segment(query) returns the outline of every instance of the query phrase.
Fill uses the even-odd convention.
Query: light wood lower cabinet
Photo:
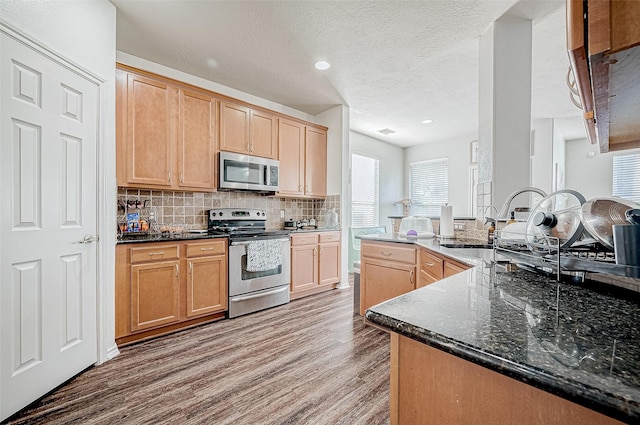
[[[291,234],[291,298],[294,299],[332,289],[340,282],[340,273],[341,239],[340,232],[315,232],[296,234]]]
[[[227,238],[184,242],[169,242],[126,244],[116,245],[116,342],[120,345],[162,334],[193,325],[224,318],[228,307],[227,284]]]
[[[391,333],[391,350],[390,395],[391,425],[411,425],[496,424],[521,424],[525,425],[556,424],[614,425],[622,423],[587,408],[496,372],[395,333]]]
[[[361,276],[360,299],[360,314],[364,315],[365,311],[370,307],[398,296],[417,288],[425,286],[470,268],[470,266],[456,261],[429,249],[417,245],[363,240],[361,246]]]
[[[420,276],[417,287],[422,287],[466,270],[470,268],[470,266],[453,260],[445,256],[425,248],[421,247],[419,250],[420,260]]]
[[[363,240],[361,244],[361,275],[360,298],[360,314],[364,315],[365,311],[370,307],[415,289],[417,277],[416,272],[416,246],[408,244],[390,243]]]
[[[179,260],[136,264],[131,266],[131,331],[137,331],[152,328],[167,324],[176,322],[180,319],[179,296],[180,285],[179,272]]]

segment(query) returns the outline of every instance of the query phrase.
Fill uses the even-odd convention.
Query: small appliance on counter
[[[287,230],[296,230],[297,228],[297,223],[295,220],[291,219],[287,220],[285,220],[284,225],[284,229]]]
[[[434,237],[432,221],[430,218],[409,216],[402,219],[400,224],[399,235],[403,237],[428,238],[432,238]]]

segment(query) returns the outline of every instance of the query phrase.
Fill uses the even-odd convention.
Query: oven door
[[[290,242],[289,238],[278,238],[282,251],[282,263],[274,269],[257,272],[251,272],[246,270],[246,264],[247,260],[246,249],[248,242],[237,242],[231,241],[229,249],[229,297],[233,297],[239,295],[273,288],[281,286],[289,286],[290,282]]]

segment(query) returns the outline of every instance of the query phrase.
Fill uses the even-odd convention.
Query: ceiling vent
[[[387,128],[385,128],[378,131],[378,132],[383,134],[386,135],[392,134],[396,132],[395,131],[391,129]]]

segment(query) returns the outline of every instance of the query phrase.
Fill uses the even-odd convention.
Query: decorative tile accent
[[[268,216],[266,225],[267,229],[281,229],[284,225],[284,221],[289,219],[298,220],[315,218],[319,226],[324,226],[324,215],[329,209],[334,208],[338,214],[340,222],[340,195],[329,196],[324,200],[278,198],[249,192],[221,192],[205,193],[140,190],[134,189],[118,188],[118,201],[137,200],[143,201],[148,200],[148,207],[140,210],[141,217],[147,217],[152,209],[156,212],[156,221],[157,225],[174,223],[185,224],[186,229],[206,229],[207,223],[206,210],[217,208],[252,208],[265,210]],[[124,220],[123,211],[119,211],[118,221]],[[282,209],[285,213],[285,218],[279,217]]]

